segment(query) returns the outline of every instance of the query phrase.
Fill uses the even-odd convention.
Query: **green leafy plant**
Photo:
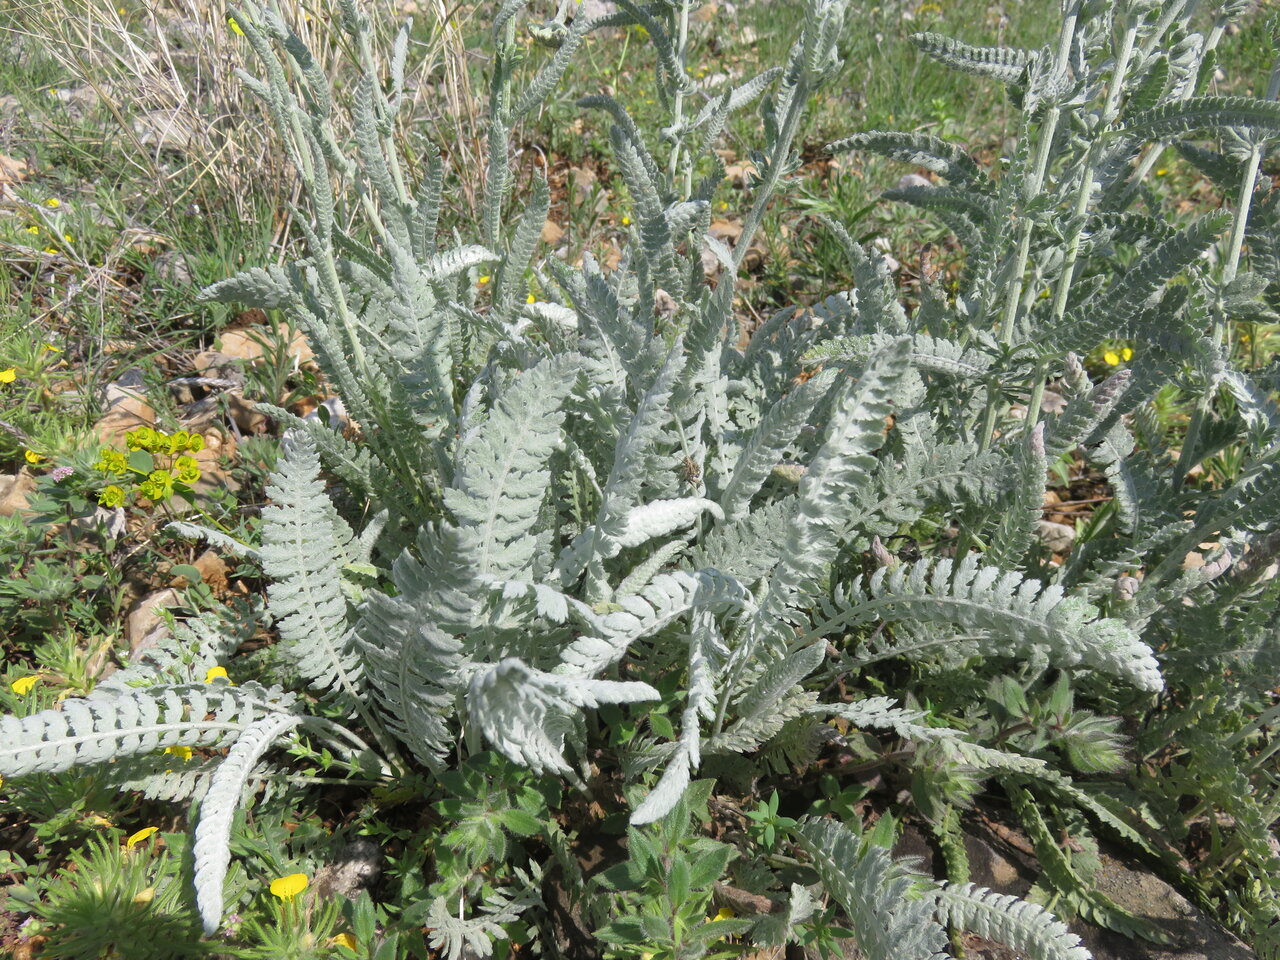
[[[941,63],[1003,82],[1022,117],[1017,147],[1002,170],[986,170],[959,146],[925,133],[867,132],[831,144],[921,166],[943,181],[889,192],[937,217],[965,251],[954,288],[925,275],[914,312],[904,309],[887,263],[827,219],[856,285],[743,330],[733,313],[735,280],[768,208],[801,167],[797,141],[807,105],[839,74],[843,0],[811,0],[786,63],[695,105],[686,62],[690,4],[622,5],[616,14],[526,22],[538,57],[516,42],[527,3],[509,0],[495,14],[487,166],[479,222],[441,251],[442,157],[429,147],[419,185],[394,147],[409,32],[400,33],[385,76],[373,56],[365,14],[345,1],[340,16],[362,72],[350,95],[355,156],[344,151],[327,76],[276,12],[247,3],[234,15],[264,72],[245,81],[270,111],[306,190],[305,256],[284,266],[254,267],[205,290],[203,298],[282,310],[304,330],[359,429],[358,440],[264,405],[287,430],[256,547],[191,523],[176,527],[261,565],[287,688],[229,676],[230,657],[258,615],[195,619],[81,700],[0,722],[0,772],[19,777],[94,765],[122,786],[199,801],[193,880],[205,933],[221,927],[235,813],[256,784],[289,777],[269,759],[282,746],[366,786],[414,772],[446,789],[434,884],[400,919],[431,928],[436,949],[481,951],[539,923],[543,874],[510,837],[538,837],[571,872],[573,838],[552,820],[554,795],[491,766],[486,754],[582,793],[609,784],[611,815],[629,819],[627,860],[597,874],[618,907],[596,930],[614,948],[683,958],[717,954],[721,932],[764,945],[830,941],[845,928],[870,960],[943,957],[949,929],[969,929],[1044,960],[1082,960],[1080,940],[1038,904],[917,874],[883,848],[893,817],[868,835],[852,820],[780,817],[778,790],[742,818],[755,847],[693,836],[689,820],[714,791],[694,773],[738,768],[738,795],[755,795],[754,779],[813,765],[838,726],[895,745],[876,759],[910,766],[916,799],[961,874],[960,811],[993,782],[1020,814],[1046,874],[1037,895],[1131,933],[1148,933],[1090,887],[1093,863],[1069,855],[1049,823],[1110,832],[1156,859],[1171,859],[1091,777],[1116,768],[1116,723],[1081,703],[1139,714],[1160,694],[1192,692],[1207,663],[1260,684],[1274,631],[1274,500],[1280,469],[1268,383],[1233,363],[1226,332],[1270,295],[1271,279],[1239,270],[1245,240],[1265,265],[1278,223],[1258,163],[1280,120],[1274,100],[1196,96],[1214,42],[1245,5],[1225,3],[1203,37],[1179,0],[1065,1],[1057,44],[1044,51],[981,48],[926,34],[917,43]],[[554,90],[592,29],[641,26],[653,49],[657,97],[670,122],[655,141],[612,96],[579,101],[609,118],[612,155],[632,203],[627,250],[615,269],[533,262],[552,193],[540,178],[516,201],[513,132]],[[1141,184],[1163,142],[1206,129],[1234,140],[1234,152],[1183,149],[1237,186],[1235,210],[1173,226]],[[1094,466],[1115,498],[1060,564],[1037,541],[1049,465],[1068,454]],[[764,135],[740,242],[732,248],[707,232],[723,165],[713,149],[730,113],[758,100]],[[1267,884],[1233,890],[1236,924],[1266,939],[1279,902]],[[735,856],[753,915],[704,923],[717,880]],[[1197,404],[1175,455],[1151,402],[1173,381]],[[1235,475],[1220,487],[1188,485],[1190,468],[1230,445]],[[1258,838],[1276,817],[1258,805],[1240,854],[1215,865],[1263,863]],[[1221,776],[1266,777],[1259,765],[1236,767],[1269,720],[1258,720]],[[927,556],[895,558],[883,542],[925,534]],[[931,699],[884,696],[895,668]],[[1095,384],[1082,358],[1100,350],[1111,375]],[[162,752],[181,747],[201,758],[175,773]],[[1184,562],[1206,540],[1219,544],[1198,568]],[[704,250],[723,270],[714,289],[705,281]]]

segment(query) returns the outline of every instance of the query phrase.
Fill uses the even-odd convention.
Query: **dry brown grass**
[[[55,57],[79,86],[92,93],[118,124],[126,149],[120,160],[134,168],[131,176],[166,192],[166,207],[174,212],[183,210],[195,185],[211,183],[242,220],[263,207],[252,199],[269,198],[269,209],[280,211],[297,199],[297,182],[290,169],[286,151],[272,132],[263,109],[237,76],[237,69],[259,72],[248,42],[227,24],[234,4],[221,0],[158,0],[137,11],[116,6],[121,0],[0,0],[0,20],[8,20],[10,29]],[[414,97],[400,120],[421,130],[424,123],[445,141],[457,169],[474,166],[478,113],[467,72],[460,10],[446,6],[446,0],[430,0],[416,17],[427,22],[430,40],[412,45],[407,80]],[[321,8],[298,0],[275,0],[273,7],[308,46],[341,99],[342,83],[351,71],[335,4]],[[396,0],[369,0],[365,9],[375,27],[375,49],[388,50],[405,6],[417,12],[417,4]],[[281,239],[288,225],[281,216],[277,236]]]

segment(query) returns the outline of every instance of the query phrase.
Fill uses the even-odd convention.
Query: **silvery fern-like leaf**
[[[617,539],[620,547],[628,548],[639,546],[653,539],[669,535],[694,523],[705,514],[709,513],[720,520],[724,519],[723,511],[715,501],[697,497],[687,497],[675,499],[652,501],[633,508],[624,518],[624,526]]]
[[[240,735],[214,774],[201,804],[193,849],[196,902],[206,936],[214,934],[221,924],[223,908],[223,884],[230,859],[230,835],[233,817],[240,805],[245,787],[258,760],[271,748],[278,738],[299,724],[302,718],[296,715],[278,714],[254,722]]]
[[[153,643],[127,659],[122,668],[100,681],[94,689],[95,696],[129,693],[138,687],[160,684],[176,685],[202,683],[211,667],[224,665],[239,647],[255,635],[267,619],[262,602],[256,600],[226,606],[217,611],[206,611],[183,621],[175,620],[171,634],[154,638]]]
[[[576,580],[583,570],[617,555],[621,548],[620,537],[625,534],[627,514],[638,502],[647,471],[649,454],[671,416],[667,406],[684,363],[682,342],[678,337],[638,405],[625,430],[619,432],[615,445],[612,467],[602,491],[600,510],[595,523],[582,532],[561,553],[556,568],[565,587]]]
[[[550,482],[549,458],[561,445],[561,426],[564,417],[563,404],[575,385],[579,358],[572,353],[542,361],[519,375],[497,398],[484,421],[461,441],[458,456],[459,466],[443,500],[457,521],[456,544],[459,554],[455,561],[467,567],[474,576],[504,579],[525,579],[532,563],[536,545],[531,533]]]
[[[709,569],[691,573],[682,571],[659,574],[636,594],[615,597],[616,603],[601,605],[604,609],[589,626],[597,635],[580,635],[562,651],[562,669],[581,674],[593,674],[618,661],[624,656],[631,643],[657,632],[691,611],[703,608],[719,611],[730,609],[754,610],[749,592],[738,580],[715,570]]]
[[[850,136],[827,144],[825,148],[830,154],[854,150],[870,152],[932,171],[953,183],[964,184],[981,191],[990,190],[989,178],[963,148],[925,133],[873,131]]]
[[[540,237],[550,206],[550,194],[545,179],[537,179],[534,184],[532,195],[521,218],[511,245],[498,269],[494,287],[492,306],[493,317],[499,323],[510,322],[517,303],[517,293],[522,294],[525,286],[524,275]]]
[[[501,258],[490,249],[477,243],[458,247],[432,257],[422,268],[424,278],[430,282],[437,282],[445,280],[471,268],[499,261]]]
[[[814,408],[830,388],[837,375],[835,368],[820,372],[774,403],[745,441],[732,473],[719,498],[727,521],[736,521],[748,513],[751,499],[758,493],[764,481],[807,421]]]
[[[183,521],[175,521],[166,525],[165,529],[177,536],[195,540],[201,540],[222,552],[241,559],[247,559],[255,562],[260,560],[260,554],[258,550],[219,530],[201,525]]]
[[[1228,218],[1222,214],[1215,213],[1202,216],[1147,253],[1107,287],[1081,304],[1078,310],[1073,310],[1057,328],[1043,330],[1045,349],[1064,348],[1086,353],[1107,337],[1127,334],[1134,321],[1143,315],[1149,301],[1163,290],[1173,278],[1200,260],[1201,255],[1215,243]]]
[[[540,872],[529,873],[516,866],[513,871],[519,884],[516,892],[503,888],[496,889],[487,895],[477,914],[465,918],[457,916],[457,903],[446,903],[444,897],[437,897],[432,902],[423,922],[431,930],[430,943],[432,948],[447,956],[447,960],[461,960],[465,957],[487,958],[493,954],[493,941],[509,939],[504,925],[516,922],[524,911],[542,903]]]
[[[197,300],[204,302],[238,303],[250,307],[265,309],[276,309],[288,306],[296,296],[288,276],[281,267],[272,266],[267,268],[252,267],[229,278],[207,286],[197,296]]]
[[[1004,47],[985,47],[975,46],[935,33],[924,32],[911,35],[910,40],[926,54],[945,65],[966,73],[990,77],[1006,84],[1016,84],[1023,80],[1027,68],[1039,57],[1036,52]]]
[[[1010,568],[1017,567],[1035,543],[1038,525],[1041,519],[1044,501],[1045,480],[1048,468],[1044,439],[1044,422],[1037,422],[1015,452],[1006,476],[1006,495],[1002,497],[997,508],[998,515],[985,556],[991,564]]]
[[[692,615],[689,636],[688,689],[677,749],[658,783],[645,800],[632,812],[631,825],[641,825],[659,820],[675,807],[689,782],[690,772],[700,765],[701,722],[710,711],[715,692],[714,677],[729,652],[712,612],[703,607]]]
[[[488,741],[514,763],[526,766],[536,774],[549,770],[567,774],[570,769],[563,759],[564,737],[572,730],[572,718],[580,709],[604,703],[623,703],[659,699],[659,693],[646,683],[599,680],[587,676],[539,671],[514,656],[477,672],[470,682],[467,698],[468,712]]]
[[[261,550],[263,569],[272,580],[268,587],[269,607],[280,631],[281,649],[312,688],[332,695],[350,712],[364,699],[361,665],[355,651],[351,627],[352,618],[342,586],[344,566],[354,560],[352,531],[336,512],[325,491],[315,447],[307,433],[292,437],[266,490],[274,503],[263,511],[263,544]]]
[[[794,510],[791,498],[781,498],[761,505],[735,522],[716,526],[701,538],[692,554],[699,568],[714,568],[746,584],[751,584],[770,572],[779,559],[782,541]]]
[[[120,757],[156,752],[171,746],[217,747],[234,740],[260,718],[278,713],[291,702],[289,697],[251,682],[237,686],[219,682],[211,684],[167,685],[138,689],[110,697],[71,698],[63,701],[60,709],[44,710],[26,717],[0,716],[0,774],[7,777],[41,773],[59,773],[83,764],[106,763]]]
[[[938,922],[1009,946],[1028,960],[1091,960],[1092,955],[1081,943],[1080,938],[1041,906],[970,883],[957,885],[944,883],[926,896],[935,906]]]
[[[927,899],[909,899],[915,877],[892,860],[887,851],[862,839],[845,826],[834,821],[806,818],[794,829],[799,845],[809,856],[827,892],[843,907],[859,947],[869,960],[945,960],[947,939],[945,929],[933,917],[933,904]]]
[[[873,354],[856,382],[851,378],[841,385],[832,405],[826,438],[801,478],[793,515],[778,563],[773,572],[768,595],[754,617],[749,638],[733,654],[738,663],[750,659],[757,638],[777,637],[789,606],[801,604],[824,578],[839,548],[839,531],[856,503],[856,488],[870,482],[877,464],[873,453],[884,441],[886,418],[892,410],[890,399],[907,370],[910,338],[903,337]]]
[[[757,677],[734,692],[736,719],[707,742],[706,751],[718,753],[731,752],[744,753],[754,750],[781,730],[787,722],[811,712],[815,705],[817,694],[799,689],[800,683],[822,664],[826,651],[826,642],[818,642],[774,661]]]
[[[1024,579],[1019,573],[981,565],[976,555],[967,555],[957,566],[949,559],[904,564],[892,572],[882,567],[865,584],[870,597],[853,605],[849,622],[857,618],[949,623],[985,637],[994,653],[1028,652],[1041,647],[1059,666],[1085,667],[1122,677],[1144,691],[1158,692],[1164,688],[1159,667],[1149,647],[1123,621],[1099,616],[1098,609],[1080,597],[1066,597],[1060,587]],[[861,576],[854,583],[855,592],[863,587]]]
[[[385,467],[375,459],[368,447],[357,445],[318,419],[304,419],[280,407],[270,404],[260,403],[255,405],[255,409],[267,415],[287,432],[295,430],[309,434],[326,467],[355,490],[372,497],[376,491],[384,490],[392,485],[385,481],[387,472]]]
[[[1265,132],[1273,136],[1280,135],[1280,103],[1251,97],[1230,97],[1204,96],[1164,104],[1122,119],[1119,132],[1144,139],[1169,139],[1197,131],[1210,131],[1217,133],[1231,127],[1249,129],[1258,137]]]

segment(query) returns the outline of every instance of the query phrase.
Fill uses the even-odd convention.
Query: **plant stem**
[[[688,36],[689,8],[690,0],[680,0],[678,12],[678,35],[675,53],[677,66],[681,73],[673,96],[673,120],[672,127],[674,134],[669,161],[669,178],[673,189],[680,164],[683,140],[681,129],[683,123],[684,89],[684,74],[686,63]],[[683,173],[683,182],[680,199],[688,199],[692,189],[692,163],[687,161]]]
[[[1236,278],[1242,253],[1248,219],[1262,156],[1262,143],[1254,143],[1242,175],[1231,232],[1227,241],[1226,258],[1219,286],[1220,294],[1214,307],[1211,340],[1216,348],[1222,349],[1228,330],[1222,295]],[[1199,401],[1188,426],[1173,477],[1173,488],[1175,493],[1180,491],[1187,475],[1199,460],[1194,453],[1199,445],[1199,436],[1206,418],[1211,415],[1214,398],[1212,391],[1206,391]],[[1266,100],[1275,100],[1280,94],[1280,58],[1274,62],[1266,94]]]

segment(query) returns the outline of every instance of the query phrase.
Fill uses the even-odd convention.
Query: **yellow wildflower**
[[[29,463],[34,465],[42,462],[45,458],[44,456],[30,449],[26,449],[24,452],[24,459]]]
[[[725,907],[719,909],[711,921],[720,921],[734,918],[736,915],[733,910]]]
[[[1166,168],[1160,168],[1155,171],[1157,176],[1165,176],[1168,172]]]
[[[45,247],[43,253],[53,255],[59,252],[56,248],[52,247]]]
[[[74,243],[74,238],[72,234],[67,233],[63,235],[64,242],[65,241],[68,243]]]
[[[108,819],[99,815],[93,815],[88,818],[89,823],[95,826],[110,828],[114,826],[112,822]]]
[[[143,905],[150,903],[154,898],[156,891],[154,885],[144,889],[134,896],[133,903]]]
[[[526,303],[532,304],[537,302],[536,298],[534,294],[530,293],[526,299]]]
[[[632,222],[630,217],[624,215],[621,219],[621,224],[624,226],[629,226]]]
[[[478,285],[482,286],[490,282],[492,276],[488,275],[483,275],[478,278]]]
[[[11,689],[17,696],[26,696],[42,678],[37,674],[27,675],[14,681],[10,685]]]
[[[240,36],[245,36],[244,32],[234,17],[228,16],[227,23],[233,33]]]
[[[126,841],[126,849],[132,849],[139,844],[146,840],[154,834],[158,832],[158,828],[154,826],[150,826],[142,829],[129,836]]]
[[[1113,366],[1118,365],[1121,361],[1120,357],[1115,351],[1106,351],[1103,356],[1104,361],[1109,365]]]
[[[124,505],[126,497],[126,492],[120,485],[112,484],[105,487],[99,494],[98,501],[100,505],[110,508],[116,508]]]
[[[55,346],[51,344],[44,344],[43,349],[48,352],[52,352],[59,353],[64,352],[62,348]]]
[[[0,371],[0,383],[8,384],[14,382],[17,376],[16,368],[9,368],[4,370]]]
[[[38,235],[40,231],[39,227],[35,225],[32,225],[26,228],[26,232],[33,235]]]
[[[212,683],[217,679],[222,679],[226,680],[230,683],[228,675],[225,667],[219,666],[215,666],[208,669],[205,676],[204,683]]]
[[[61,202],[57,197],[52,197],[45,200],[45,205],[50,208],[57,208],[61,206]]]
[[[341,933],[330,938],[327,945],[345,947],[355,952],[358,947],[358,943],[352,934],[348,933]]]
[[[272,881],[269,888],[272,895],[289,902],[308,887],[309,880],[305,873],[296,873],[287,876],[278,878]]]
[[[179,756],[185,761],[190,760],[193,755],[193,748],[183,745],[178,745],[165,748],[164,753]]]
[[[1127,362],[1132,359],[1133,354],[1133,350],[1129,347],[1122,348],[1121,355],[1122,359]]]

